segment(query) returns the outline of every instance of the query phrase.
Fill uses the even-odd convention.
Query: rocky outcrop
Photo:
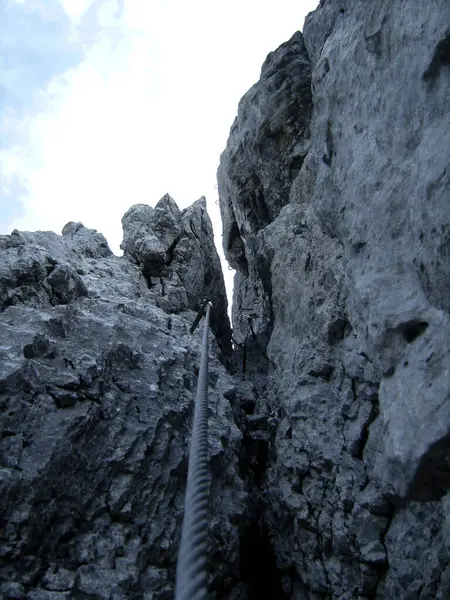
[[[271,299],[270,261],[262,237],[266,228],[278,215],[283,206],[289,203],[289,190],[301,167],[309,146],[309,124],[311,113],[311,66],[302,36],[298,31],[290,40],[268,56],[262,68],[260,81],[251,88],[240,102],[238,114],[232,127],[226,150],[222,155],[218,175],[218,185],[223,226],[223,246],[226,257],[231,266],[238,270],[235,279],[232,315],[234,338],[239,343],[247,342],[256,347],[256,354],[264,354],[273,323]],[[252,327],[253,335],[249,340],[249,319]]]
[[[323,0],[300,32],[266,58],[259,81],[242,99],[218,172],[225,254],[236,271],[232,342],[223,280],[204,198],[181,212],[168,194],[153,207],[135,204],[124,216],[123,258],[112,255],[102,235],[75,222],[65,225],[62,237],[50,232],[16,232],[0,239],[0,597],[10,600],[125,599],[165,600],[172,597],[182,514],[192,413],[200,353],[201,331],[189,332],[205,298],[213,302],[209,387],[210,423],[211,509],[209,558],[211,598],[373,599],[441,599],[450,598],[450,296],[449,53],[450,9],[448,2]]]
[[[158,306],[175,313],[188,308],[199,310],[205,299],[212,301],[211,327],[223,352],[228,355],[231,350],[231,333],[227,310],[227,297],[219,258],[215,247],[212,225],[206,209],[206,199],[202,198],[181,212],[174,201],[169,195],[165,195],[153,208],[148,205],[133,205],[123,217],[124,239],[121,246],[125,255],[139,265],[143,274],[151,288],[157,287],[160,291],[160,297],[157,302]]]
[[[38,232],[34,233],[13,231],[11,236],[0,236],[0,250],[2,254],[0,265],[0,310],[19,304],[26,304],[30,306],[54,306],[60,304],[67,304],[79,297],[87,296],[87,289],[80,276],[83,271],[82,266],[75,266],[77,256],[82,262],[90,258],[98,259],[112,255],[105,238],[94,230],[87,229],[80,223],[69,223],[64,227],[63,238],[52,232]]]
[[[5,599],[54,600],[66,598],[120,599],[125,598],[171,598],[183,507],[190,433],[202,331],[188,332],[197,313],[192,310],[206,294],[214,300],[217,319],[221,310],[219,335],[225,335],[227,320],[223,280],[203,199],[181,213],[171,198],[165,197],[154,207],[133,207],[124,218],[125,257],[113,256],[102,235],[72,222],[64,227],[62,237],[50,232],[20,233],[0,237],[0,546],[0,597]],[[239,471],[239,454],[243,437],[234,420],[235,383],[219,361],[219,345],[211,335],[209,395],[211,404],[210,445],[212,519],[211,524],[212,590],[239,588],[239,534],[243,526],[247,492]],[[152,229],[144,220],[150,214]]]
[[[233,328],[237,342],[242,342],[248,332],[248,317],[253,318],[253,327],[262,345],[266,344],[272,321],[270,299],[270,280],[266,277],[269,263],[259,243],[259,234],[279,213],[282,207],[289,203],[289,190],[292,182],[298,174],[308,149],[309,141],[309,124],[311,108],[310,64],[301,33],[296,33],[291,40],[269,55],[262,68],[260,81],[252,87],[240,101],[238,115],[231,129],[226,151],[222,154],[219,170],[218,182],[223,228],[223,244],[226,257],[231,266],[244,276],[237,275],[233,305]],[[252,311],[254,302],[260,304],[258,311]]]
[[[268,57],[258,82],[242,100],[218,172],[226,257],[236,269],[232,326],[237,343],[249,339],[248,354],[269,364],[264,404],[276,427],[271,434],[268,459],[261,487],[260,519],[276,555],[284,592],[289,598],[444,598],[450,595],[448,508],[450,476],[450,206],[449,53],[450,7],[444,0],[428,5],[415,1],[364,2],[325,0],[306,20],[303,35],[298,34]],[[274,137],[278,114],[283,115],[283,133],[278,149]],[[287,167],[299,156],[298,171]]]

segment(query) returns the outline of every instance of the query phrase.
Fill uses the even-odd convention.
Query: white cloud
[[[58,0],[59,3],[63,8],[69,17],[74,20],[79,20],[87,10],[94,2],[94,0]]]

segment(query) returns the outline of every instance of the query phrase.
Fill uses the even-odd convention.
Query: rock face
[[[291,40],[269,55],[262,68],[260,81],[249,90],[240,103],[237,117],[232,127],[226,151],[222,156],[220,170],[227,172],[228,177],[219,179],[221,200],[220,204],[223,220],[223,242],[229,264],[242,271],[247,272],[247,250],[245,240],[251,239],[258,231],[268,225],[288,202],[291,182],[297,176],[308,148],[308,129],[311,109],[310,64],[301,33],[296,33]],[[239,196],[239,202],[234,201]]]
[[[448,100],[450,88],[450,4],[445,0],[427,4],[417,1],[383,0],[372,2],[321,0],[319,8],[306,19],[303,36],[299,33],[267,58],[258,83],[243,97],[218,172],[226,257],[236,270],[233,311],[234,337],[238,343],[247,338],[247,360],[269,364],[264,402],[276,428],[272,431],[258,512],[260,521],[274,550],[285,596],[296,599],[337,598],[446,598],[450,596],[450,547],[448,507],[450,500],[450,116]]]
[[[223,352],[228,354],[231,350],[231,333],[227,310],[227,301],[220,261],[215,247],[212,225],[206,210],[206,201],[203,197],[181,213],[174,201],[169,195],[165,195],[156,205],[154,209],[148,205],[135,205],[123,216],[124,238],[121,247],[126,255],[138,264],[150,287],[160,286],[160,297],[156,304],[169,312],[176,313],[187,308],[199,310],[204,299],[212,301],[211,327]]]
[[[233,347],[222,275],[204,198],[182,212],[167,194],[153,207],[135,204],[124,216],[123,258],[112,255],[102,235],[75,222],[65,225],[62,237],[50,232],[16,232],[0,238],[0,598],[23,600],[161,600],[172,599],[202,330],[189,331],[205,298],[213,302],[209,387],[211,488],[210,583],[212,599],[352,600],[356,598],[444,600],[450,597],[450,111],[450,6],[447,0],[426,3],[418,0],[323,0],[300,32],[266,58],[259,82],[243,97],[218,172],[225,252],[236,272],[233,311]]]
[[[0,237],[0,594],[0,598],[40,600],[71,598],[112,599],[131,598],[160,599],[173,597],[174,572],[183,508],[188,448],[202,332],[189,333],[200,299],[207,294],[215,304],[218,341],[211,336],[210,385],[211,416],[210,445],[212,480],[212,519],[211,523],[212,589],[238,589],[239,539],[247,495],[237,462],[243,437],[234,420],[233,400],[236,396],[236,386],[218,358],[226,346],[224,339],[227,324],[225,288],[203,199],[181,214],[173,200],[166,196],[154,208],[135,206],[124,217],[125,257],[113,257],[102,235],[70,222],[59,236],[51,232],[19,233]]]

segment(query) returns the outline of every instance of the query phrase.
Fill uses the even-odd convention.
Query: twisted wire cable
[[[208,528],[208,506],[209,484],[208,449],[208,334],[211,303],[207,303],[201,354],[200,368],[198,377],[190,451],[184,515],[179,553],[177,563],[175,600],[207,600],[207,583],[206,559]]]

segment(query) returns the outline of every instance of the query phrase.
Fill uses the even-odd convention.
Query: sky
[[[135,203],[155,204],[167,192],[182,209],[204,195],[220,247],[221,226],[215,173],[242,95],[257,81],[265,56],[303,27],[305,15],[317,6],[317,0],[121,0],[0,0],[0,234],[13,230],[51,230],[60,233],[67,221],[78,221],[103,233],[114,253],[119,254],[122,237],[121,217]]]

